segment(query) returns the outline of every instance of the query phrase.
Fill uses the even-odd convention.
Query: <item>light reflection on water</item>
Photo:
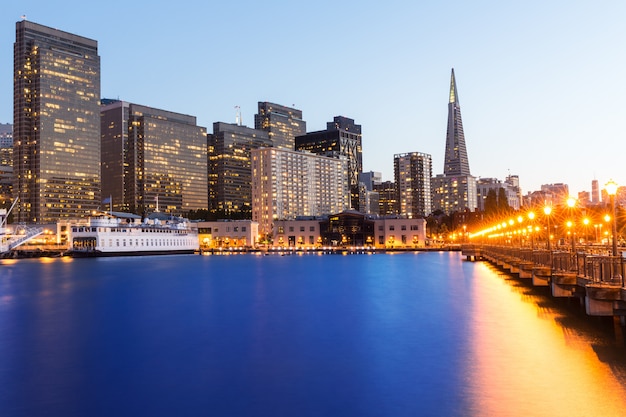
[[[470,373],[475,379],[472,395],[475,410],[481,410],[479,414],[493,416],[517,415],[532,416],[617,416],[625,414],[626,395],[624,373],[624,352],[620,341],[610,339],[609,333],[599,338],[600,331],[590,332],[585,327],[596,318],[584,317],[580,321],[563,315],[569,313],[555,307],[557,301],[538,295],[538,291],[524,286],[485,264],[479,264],[475,272],[480,284],[473,287],[473,338]],[[596,349],[614,353],[613,365],[600,361]]]

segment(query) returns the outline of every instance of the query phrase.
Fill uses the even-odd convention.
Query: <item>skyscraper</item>
[[[444,173],[432,178],[433,210],[441,210],[447,214],[458,211],[475,210],[477,206],[476,191],[476,179],[470,173],[469,165],[458,96],[454,70],[452,68],[449,94],[448,115],[444,168]]]
[[[266,131],[254,129],[236,124],[217,122],[213,124],[213,134],[208,135],[208,156],[209,210],[219,216],[240,213],[243,218],[251,216],[252,204],[252,197],[251,150],[263,147],[271,147],[272,144]]]
[[[267,131],[274,147],[294,150],[295,137],[306,134],[306,122],[302,120],[302,111],[297,109],[284,106],[268,102],[258,102],[258,112],[255,116],[255,129]]]
[[[471,175],[470,172],[465,140],[455,77],[454,70],[452,68],[450,87],[448,109],[448,116],[445,153],[444,170],[444,175],[449,176],[464,176]]]
[[[591,203],[595,205],[599,204],[600,202],[600,192],[599,183],[597,179],[593,179],[595,180],[592,180]]]
[[[396,186],[398,193],[399,213],[410,218],[418,218],[430,215],[432,211],[431,180],[432,174],[432,159],[431,155],[418,152],[410,152],[412,153],[398,154],[394,155],[394,171]]]
[[[378,214],[384,216],[395,215],[399,214],[398,209],[399,211],[398,205],[399,206],[397,198],[398,193],[395,181],[384,181],[373,185],[374,190],[379,194],[379,207]]]
[[[191,210],[208,209],[207,160],[207,139],[206,128],[197,126],[196,117],[121,101],[104,99],[101,111],[102,135],[102,194],[105,199],[110,197],[114,209],[142,214],[158,210],[178,214],[189,212]]]
[[[362,144],[361,125],[355,124],[353,119],[339,116],[333,118],[333,122],[328,122],[326,130],[308,133],[305,135],[296,137],[295,150],[305,150],[320,155],[334,157],[345,156],[348,160],[348,173],[350,189],[350,207],[355,210],[359,210],[359,175],[362,171]]]
[[[14,154],[14,197],[19,198],[14,214],[17,222],[47,223],[56,221],[61,218],[86,216],[100,205],[100,59],[98,52],[97,41],[24,20],[16,23],[16,40],[14,46]]]

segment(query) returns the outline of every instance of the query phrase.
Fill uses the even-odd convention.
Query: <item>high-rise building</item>
[[[433,209],[442,211],[447,214],[468,210],[473,211],[477,208],[476,187],[476,179],[470,173],[469,165],[456,84],[454,69],[452,69],[449,96],[447,129],[444,168],[444,173],[432,178]]]
[[[255,116],[255,129],[267,131],[273,146],[279,148],[294,150],[296,136],[304,135],[306,132],[306,123],[302,118],[302,111],[297,109],[284,106],[268,102],[258,102],[258,112]]]
[[[270,233],[275,220],[292,220],[299,216],[321,216],[344,211],[349,207],[348,196],[349,183],[347,174],[348,162],[345,156],[334,158],[316,155],[311,153],[274,148],[263,148],[252,151],[252,219],[259,223],[260,234]]]
[[[211,212],[221,216],[226,216],[240,212],[244,218],[251,216],[252,204],[252,191],[251,150],[272,145],[268,132],[239,125],[217,122],[213,125],[213,134],[208,135],[209,208]]]
[[[103,99],[101,113],[102,195],[104,199],[111,199],[110,204],[116,210],[133,212],[139,214],[155,211],[163,211],[178,214],[183,214],[191,210],[208,209],[207,158],[207,139],[206,128],[197,126],[195,117],[117,100]]]
[[[597,179],[593,179],[592,182],[591,200],[591,204],[596,205],[600,204],[600,192],[599,183]]]
[[[350,207],[355,210],[359,210],[359,175],[362,171],[362,142],[361,125],[355,124],[353,119],[337,116],[332,122],[328,122],[326,130],[308,133],[302,136],[297,136],[295,140],[295,146],[296,150],[302,150],[311,152],[320,155],[334,157],[345,156],[348,160],[348,171],[350,190]]]
[[[13,149],[12,124],[0,124],[0,208],[8,208],[12,202],[13,160],[12,161]]]
[[[370,171],[368,172],[363,172],[359,173],[359,189],[360,193],[359,210],[361,213],[368,214],[372,214],[376,215],[380,214],[380,208],[379,193],[374,190],[374,185],[382,183],[382,174],[379,172]]]
[[[363,172],[359,174],[359,182],[363,183],[368,191],[373,191],[375,184],[380,184],[382,181],[382,174],[379,172],[370,171],[368,172]]]
[[[379,194],[379,214],[382,216],[399,215],[399,205],[397,197],[398,193],[395,181],[386,181],[379,183],[375,183],[373,186],[374,190]]]
[[[412,218],[424,217],[430,215],[432,211],[431,178],[432,176],[432,157],[428,154],[417,152],[398,154],[394,155],[394,172],[396,187],[398,194],[397,200],[399,205],[399,214]]]
[[[47,223],[54,222],[62,218],[86,216],[100,206],[100,63],[97,41],[24,20],[16,23],[16,40],[14,46],[14,151],[13,155],[14,183],[14,196],[20,200],[13,212],[16,222]]]

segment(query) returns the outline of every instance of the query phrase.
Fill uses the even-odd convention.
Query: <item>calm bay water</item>
[[[165,256],[159,257],[4,261],[0,266],[0,416],[518,416],[623,416],[626,412],[626,350],[615,335],[609,321],[587,317],[565,300],[553,300],[543,292],[511,279],[486,264],[463,261],[459,253],[410,253],[393,255],[215,256]]]

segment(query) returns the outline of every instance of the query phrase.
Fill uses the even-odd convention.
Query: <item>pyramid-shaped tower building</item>
[[[458,96],[454,69],[452,69],[450,85],[448,109],[448,117],[444,166],[444,173],[432,178],[433,210],[440,210],[447,214],[468,210],[473,211],[477,208],[476,193],[476,179],[471,175],[469,165]]]

